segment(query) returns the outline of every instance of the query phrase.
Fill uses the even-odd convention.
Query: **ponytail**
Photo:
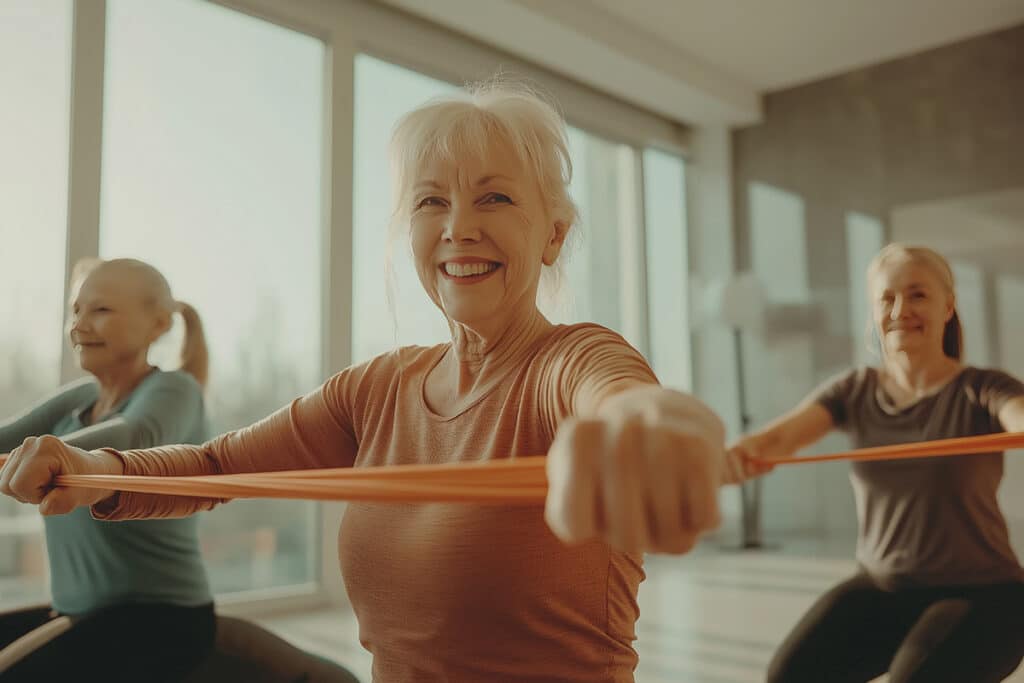
[[[176,305],[177,310],[182,316],[184,323],[184,336],[180,353],[180,369],[194,377],[201,387],[205,388],[208,380],[209,364],[209,355],[202,324],[198,313],[191,305],[178,301]]]
[[[956,360],[962,360],[963,350],[963,336],[962,325],[956,310],[954,309],[952,317],[947,322],[944,328],[942,343],[943,350],[946,356]]]

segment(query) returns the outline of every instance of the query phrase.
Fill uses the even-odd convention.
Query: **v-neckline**
[[[963,374],[969,368],[965,365],[941,384],[928,393],[905,405],[898,405],[883,386],[882,372],[876,368],[872,368],[875,378],[875,401],[885,413],[892,415],[901,415],[910,412],[927,401],[933,400],[953,385]]]

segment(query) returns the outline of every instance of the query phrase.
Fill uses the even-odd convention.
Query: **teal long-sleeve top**
[[[66,515],[44,517],[54,610],[64,614],[79,615],[110,606],[127,603],[157,603],[196,607],[212,601],[208,580],[199,552],[197,518],[104,522],[93,519],[88,508],[80,508]],[[181,371],[152,371],[111,413],[89,426],[82,421],[98,398],[98,384],[91,378],[73,383],[19,416],[0,423],[0,454],[17,447],[29,436],[54,435],[75,446],[89,450],[106,447],[124,450],[182,443],[195,445],[208,439],[208,425],[201,388],[194,378]]]

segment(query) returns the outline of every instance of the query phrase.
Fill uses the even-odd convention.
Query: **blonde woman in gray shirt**
[[[1024,656],[1024,573],[1011,547],[1007,525],[997,503],[997,489],[1003,475],[1003,453],[853,463],[851,476],[859,520],[857,559],[861,571],[820,598],[783,642],[768,670],[769,683],[861,683],[888,672],[890,683],[997,682],[1012,674]],[[869,265],[868,286],[881,353],[879,366],[854,369],[823,385],[789,413],[738,441],[729,451],[727,480],[735,482],[764,473],[751,459],[791,456],[836,428],[848,432],[856,448],[1024,430],[1024,383],[1003,372],[962,364],[962,336],[951,268],[942,256],[928,248],[890,244]]]

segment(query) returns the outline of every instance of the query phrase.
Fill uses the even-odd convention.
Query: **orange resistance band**
[[[545,456],[530,456],[489,462],[387,466],[356,469],[346,468],[177,477],[96,475],[61,475],[54,481],[57,485],[158,494],[216,498],[273,498],[391,502],[452,502],[507,505],[512,504],[532,505],[544,502],[547,491]],[[1024,447],[1024,432],[986,435],[862,449],[824,455],[756,460],[762,464],[783,465],[845,460],[854,461],[887,460],[989,453]]]
[[[1017,448],[1024,448],[1024,432],[1014,432],[928,441],[897,445],[866,448],[830,454],[783,458],[757,458],[755,462],[768,465],[803,464],[809,463],[845,460],[853,461],[890,460],[992,453]]]

